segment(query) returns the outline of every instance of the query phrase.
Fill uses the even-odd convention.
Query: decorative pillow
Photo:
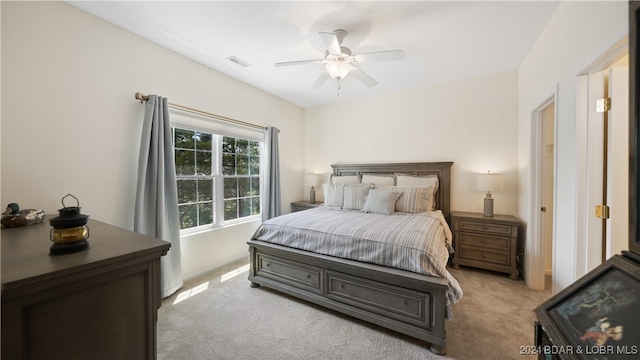
[[[439,185],[439,181],[437,175],[414,176],[412,175],[395,173],[395,179],[396,177],[395,186],[405,186],[428,187],[434,185],[434,193],[438,190]]]
[[[389,187],[391,186],[380,187],[381,190],[393,191],[401,193],[402,197],[396,202],[395,211],[401,212],[412,213],[431,211],[434,209],[433,194],[434,185],[427,187],[415,187],[401,186]]]
[[[360,184],[361,182],[360,176],[356,175],[339,176],[331,174],[330,181],[333,184],[340,184],[351,185]]]
[[[363,174],[362,177],[362,183],[372,183],[378,186],[393,186],[394,184],[394,179],[393,175],[385,175],[367,174]]]
[[[328,184],[323,184],[324,200],[324,205],[328,207],[341,208],[343,203],[344,193],[344,184],[332,184],[326,183]]]
[[[349,210],[361,210],[364,205],[366,197],[371,189],[375,187],[373,184],[361,184],[357,185],[344,185],[344,196],[342,208]]]
[[[397,192],[385,190],[374,189],[370,189],[363,206],[361,211],[371,213],[376,213],[389,215],[394,213],[396,201],[400,198],[402,194]]]

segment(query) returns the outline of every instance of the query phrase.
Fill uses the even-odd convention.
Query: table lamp
[[[310,193],[309,202],[310,204],[314,204],[316,203],[315,196],[315,191],[314,186],[316,186],[320,185],[320,176],[317,174],[309,174],[305,175],[305,181],[308,187],[309,185],[310,187]]]
[[[498,174],[493,174],[489,171],[485,174],[480,174],[476,175],[476,189],[479,191],[487,191],[486,197],[484,199],[484,209],[483,216],[488,217],[493,217],[493,199],[490,191],[501,191],[503,187],[503,180],[502,175]]]

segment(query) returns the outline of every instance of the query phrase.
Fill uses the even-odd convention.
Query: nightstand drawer
[[[512,235],[512,226],[507,224],[498,224],[490,222],[480,222],[464,220],[460,220],[457,225],[459,227],[455,230],[466,231],[477,231],[485,233],[491,233],[503,235]]]
[[[474,246],[493,249],[508,251],[510,250],[510,238],[489,236],[482,234],[468,233],[460,232],[459,235],[460,246]]]
[[[464,259],[479,260],[479,261],[510,266],[510,253],[505,253],[488,251],[481,249],[460,246],[460,258]]]

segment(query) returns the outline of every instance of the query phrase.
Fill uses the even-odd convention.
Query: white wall
[[[453,161],[451,204],[452,210],[482,212],[484,193],[475,191],[475,174],[488,171],[504,174],[504,190],[494,194],[496,214],[517,214],[516,166],[517,162],[517,74],[515,70],[508,72],[400,92],[332,105],[307,109],[305,113],[305,161],[306,171],[328,174],[332,171],[330,165],[336,163],[361,163]]]
[[[553,276],[553,288],[556,293],[576,280],[576,247],[585,240],[576,238],[576,200],[581,194],[576,194],[576,135],[576,76],[628,32],[628,3],[619,1],[605,2],[570,2],[562,1],[518,71],[518,213],[527,223],[531,223],[530,194],[531,190],[530,137],[531,112],[547,98],[555,93],[556,84],[559,88],[556,117],[556,143],[557,159],[555,225]],[[529,227],[526,235],[527,253],[531,255],[534,241],[529,237]],[[525,258],[526,266],[533,260]]]
[[[233,79],[61,2],[2,2],[2,125],[1,203],[17,202],[24,208],[42,208],[48,213],[55,213],[61,206],[60,199],[69,192],[78,197],[84,212],[95,219],[126,228],[132,229],[137,163],[143,106],[133,98],[134,92],[153,93],[168,97],[171,102],[261,125],[272,125],[281,128],[280,139],[283,205],[298,199],[302,193],[303,155],[303,109]],[[222,229],[188,237],[182,240],[183,268],[186,278],[229,263],[247,255],[246,242],[259,222]]]

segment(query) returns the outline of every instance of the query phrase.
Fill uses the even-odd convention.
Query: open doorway
[[[545,280],[545,290],[551,290],[552,278],[553,250],[553,226],[554,200],[555,146],[555,102],[553,102],[540,112],[541,140],[540,149],[541,167],[539,175],[542,186],[541,199],[541,223],[540,228],[541,239],[544,244],[544,254],[545,264],[544,268]]]
[[[532,269],[533,273],[528,275],[528,285],[533,288],[550,290],[552,286],[554,224],[554,211],[555,207],[554,198],[555,170],[555,146],[556,102],[557,93],[548,98],[532,111],[531,121],[532,147],[532,197],[531,201],[533,205],[532,214],[532,237],[538,241],[535,249],[537,256],[533,257]]]

